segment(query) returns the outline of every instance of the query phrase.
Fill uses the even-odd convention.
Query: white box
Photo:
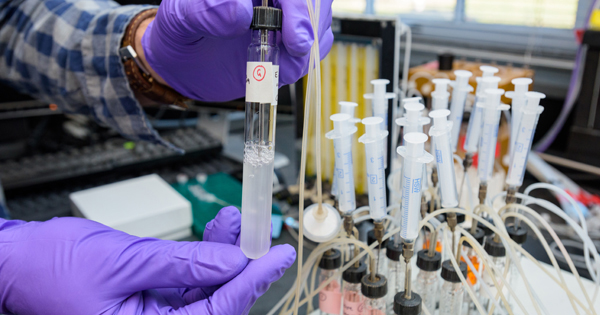
[[[140,237],[152,237],[164,239],[175,240],[191,236],[192,215],[190,202],[182,196],[160,177],[155,174],[145,176],[103,186],[77,192],[69,194],[74,214],[98,222],[116,229]]]

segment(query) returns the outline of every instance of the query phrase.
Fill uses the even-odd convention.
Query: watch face
[[[128,46],[120,48],[119,51],[120,56],[125,60],[132,58],[134,59],[137,58],[137,55],[135,51],[131,45],[128,45]]]

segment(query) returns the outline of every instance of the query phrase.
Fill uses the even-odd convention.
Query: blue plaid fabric
[[[152,6],[122,6],[110,0],[0,0],[0,80],[4,83],[43,101],[57,104],[64,112],[90,115],[98,122],[113,128],[126,137],[135,140],[144,140],[163,144],[173,148],[173,146],[163,141],[152,127],[130,88],[118,52],[125,29],[129,22],[135,15]]]

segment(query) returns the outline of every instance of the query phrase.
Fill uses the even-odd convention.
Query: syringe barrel
[[[483,112],[483,122],[479,146],[478,165],[478,175],[481,183],[485,183],[492,177],[496,151],[498,128],[499,128],[500,110],[493,108],[485,108]]]
[[[513,157],[514,150],[516,143],[517,139],[517,135],[519,132],[519,126],[522,119],[523,110],[527,102],[524,94],[522,97],[517,97],[513,98],[512,102],[511,111],[511,124],[510,145],[509,156]]]
[[[521,186],[523,182],[527,161],[532,144],[532,141],[538,121],[540,113],[540,111],[532,110],[524,110],[522,116],[516,136],[514,151],[511,160],[509,170],[507,176],[506,183],[511,186]]]
[[[337,196],[341,213],[348,213],[356,209],[355,192],[352,152],[352,135],[347,135],[334,139],[335,169],[335,174],[337,186]]]
[[[431,134],[435,150],[435,158],[438,174],[440,185],[441,193],[442,207],[446,208],[450,208],[458,206],[458,197],[454,164],[453,155],[449,137],[449,132],[445,132],[438,135]]]
[[[411,242],[415,240],[418,234],[418,226],[420,214],[422,187],[423,165],[430,162],[434,158],[424,150],[424,143],[427,139],[426,135],[422,133],[409,133],[404,136],[405,140],[406,146],[398,148],[398,153],[404,157],[402,180],[402,206],[401,210],[402,216],[402,220],[401,237],[404,241]]]
[[[453,121],[453,126],[451,134],[451,144],[452,152],[456,152],[457,148],[459,137],[464,111],[467,95],[469,91],[467,88],[459,90],[458,88],[454,90],[450,109],[451,113],[448,121]]]
[[[483,109],[481,106],[477,106],[477,98],[476,102],[472,109],[471,114],[468,125],[467,130],[464,146],[465,151],[472,154],[478,151],[478,144],[482,127],[482,121]]]
[[[435,110],[444,109],[448,109],[448,102],[450,93],[449,92],[441,91],[436,91],[431,93],[432,101],[432,109]]]
[[[261,257],[268,252],[270,245],[273,175],[277,100],[279,49],[276,43],[275,31],[259,30],[253,30],[251,44],[248,49],[246,101],[245,110],[245,139],[243,173],[241,238],[240,245],[241,249],[248,258],[256,259]]]
[[[387,206],[386,199],[386,193],[385,170],[384,160],[383,139],[381,140],[369,143],[365,143],[366,157],[369,204],[371,218],[375,220],[382,220],[387,214],[386,210]]]

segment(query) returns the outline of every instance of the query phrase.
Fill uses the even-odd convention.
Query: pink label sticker
[[[361,300],[357,302],[350,300],[345,299],[344,301],[343,310],[343,315],[363,315],[364,307],[363,301]]]
[[[385,312],[385,311],[374,309],[367,309],[365,313],[363,314],[368,315],[386,315]]]
[[[324,288],[319,294],[319,308],[322,312],[332,314],[339,314],[341,309],[342,296],[340,284],[336,281],[332,281],[329,285]]]

